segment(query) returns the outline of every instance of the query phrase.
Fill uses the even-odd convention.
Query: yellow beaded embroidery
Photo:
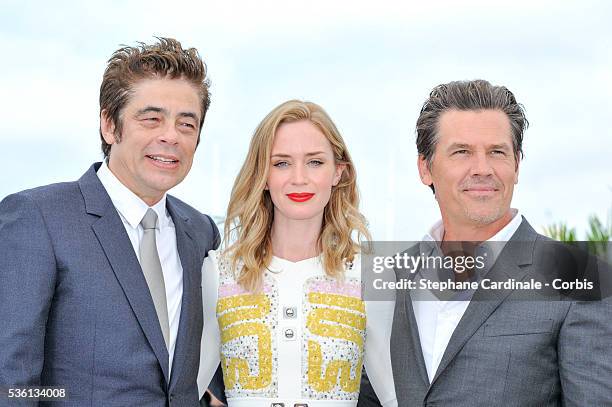
[[[245,337],[252,336],[257,338],[257,347],[258,373],[254,374],[250,373],[257,367],[250,366],[246,359],[238,357],[227,357],[222,353],[222,362],[225,385],[227,389],[233,389],[239,382],[241,389],[252,390],[262,389],[270,385],[272,378],[272,349],[270,329],[261,321],[270,311],[270,301],[265,294],[254,295],[250,294],[244,294],[219,299],[217,306],[218,321],[221,331],[221,340],[224,345],[233,340],[240,340]]]
[[[312,291],[307,293],[305,298],[306,322],[306,329],[304,338],[306,349],[306,378],[307,382],[303,392],[303,396],[318,399],[357,399],[360,384],[366,323],[365,308],[363,301],[357,297],[347,295]],[[327,277],[317,277],[309,281],[325,281]]]

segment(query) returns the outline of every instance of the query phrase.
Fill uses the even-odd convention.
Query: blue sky
[[[513,203],[537,228],[555,221],[566,221],[584,231],[589,213],[605,218],[612,207],[612,140],[607,122],[612,118],[612,27],[612,8],[608,2],[515,1],[503,7],[489,1],[444,2],[311,1],[307,2],[280,1],[182,2],[141,1],[69,2],[4,1],[0,21],[0,45],[4,56],[0,65],[0,141],[4,149],[0,163],[0,198],[14,191],[49,183],[77,179],[92,162],[100,160],[98,128],[98,91],[106,60],[121,44],[152,41],[154,35],[173,37],[198,49],[208,65],[212,87],[212,102],[191,174],[171,192],[206,213],[223,216],[233,180],[239,170],[255,126],[275,105],[295,97],[319,103],[329,112],[344,136],[357,167],[363,207],[376,240],[418,240],[440,214],[429,189],[420,184],[417,173],[414,125],[421,105],[433,86],[450,80],[482,78],[509,87],[525,107],[531,124],[524,141],[525,155]]]

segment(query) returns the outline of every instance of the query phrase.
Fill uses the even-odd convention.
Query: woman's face
[[[335,163],[331,144],[320,130],[308,120],[282,124],[277,129],[272,148],[267,186],[275,208],[275,220],[297,220],[322,219],[324,209],[330,199],[332,186],[338,185],[345,165]]]

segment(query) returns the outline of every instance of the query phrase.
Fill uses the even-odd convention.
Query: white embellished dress
[[[344,280],[340,281],[326,276],[319,257],[294,262],[274,257],[264,276],[264,289],[256,294],[248,293],[239,286],[227,260],[216,251],[210,251],[204,262],[202,280],[204,323],[198,380],[200,396],[204,393],[220,361],[229,407],[295,406],[322,407],[355,407],[358,399],[362,366],[365,362],[370,382],[384,407],[397,406],[389,350],[389,339],[393,315],[393,304],[386,302],[364,302],[361,297],[360,270],[359,256],[347,267]]]

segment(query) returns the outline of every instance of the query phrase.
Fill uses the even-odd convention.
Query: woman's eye
[[[288,162],[284,161],[280,161],[273,164],[274,167],[280,168],[287,167],[289,165]]]
[[[323,162],[319,160],[310,160],[308,164],[312,166],[319,166],[323,164]]]

